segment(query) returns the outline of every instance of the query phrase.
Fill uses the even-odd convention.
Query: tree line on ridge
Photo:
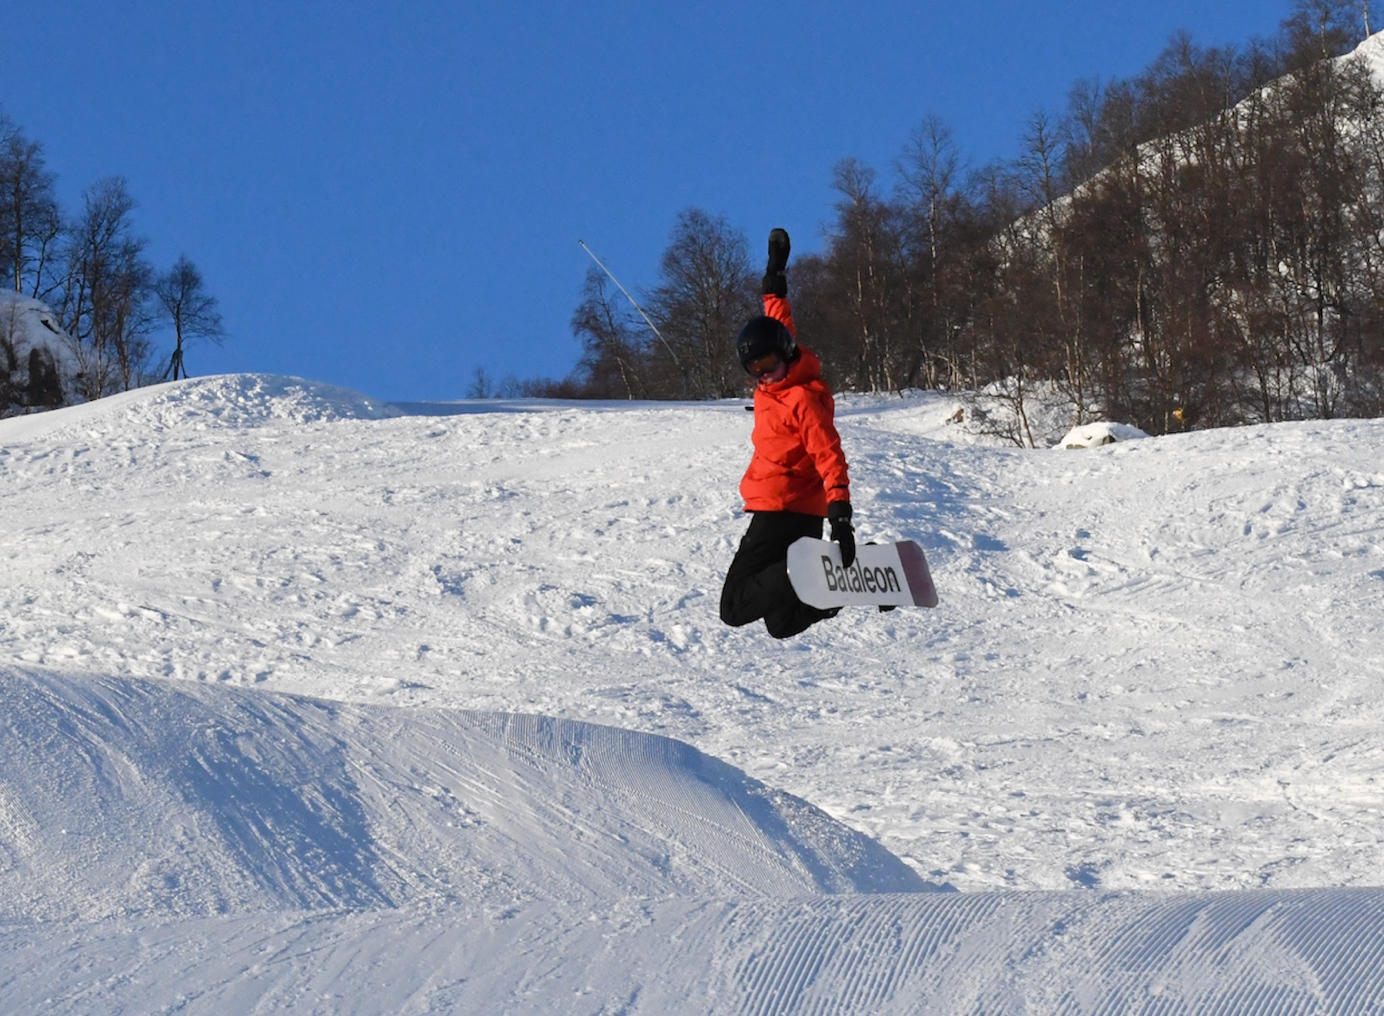
[[[1240,47],[1203,48],[1180,33],[1145,71],[1129,80],[1077,82],[1062,116],[1032,115],[1018,157],[968,172],[944,122],[930,116],[907,142],[887,188],[872,168],[847,158],[832,170],[837,200],[824,251],[793,260],[789,289],[802,340],[821,356],[828,381],[840,391],[881,392],[920,388],[982,393],[992,426],[1021,445],[1036,443],[1027,418],[1034,400],[1058,401],[1075,423],[1117,418],[1156,434],[1199,427],[1384,413],[1384,94],[1362,59],[1342,60],[1369,33],[1368,4],[1352,0],[1296,0],[1276,36]],[[642,299],[653,331],[597,267],[590,270],[571,324],[584,355],[568,378],[492,384],[481,374],[472,393],[618,399],[707,399],[745,394],[745,377],[733,354],[738,327],[758,310],[759,264],[743,234],[722,217],[695,208],[680,213],[660,264],[658,284]]]

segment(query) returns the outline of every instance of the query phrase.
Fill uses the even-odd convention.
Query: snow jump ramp
[[[1359,888],[1205,893],[940,893],[882,848],[815,809],[681,743],[652,735],[542,717],[352,705],[188,683],[82,679],[0,672],[0,1010],[7,1012],[498,1012],[831,1014],[938,1013],[1378,1013],[1384,1005],[1384,890]]]

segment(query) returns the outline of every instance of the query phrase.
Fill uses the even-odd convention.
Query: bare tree
[[[10,119],[0,112],[0,254],[5,280],[15,291],[39,296],[44,290],[62,224],[54,194],[55,175],[45,169],[41,146],[27,138]]]
[[[583,392],[592,398],[646,398],[647,390],[643,375],[647,351],[639,337],[644,323],[635,324],[631,321],[623,303],[618,303],[607,287],[607,276],[603,269],[593,266],[587,273],[582,302],[574,313],[571,324],[574,335],[583,342],[584,354],[578,369],[585,373]]]
[[[754,282],[744,235],[730,227],[726,219],[691,207],[680,214],[660,264],[661,284],[650,296],[650,308],[664,337],[678,351],[677,360],[683,371],[683,397],[727,397],[743,392],[744,374],[735,355],[734,338],[745,321],[759,311],[752,295]]]
[[[823,332],[814,334],[814,342],[842,358],[835,372],[845,386],[874,391],[899,390],[914,373],[921,354],[917,343],[909,341],[910,282],[906,254],[907,219],[897,205],[881,198],[875,189],[875,170],[849,157],[833,167],[832,182],[839,195],[836,225],[830,235],[828,285],[835,294],[836,311],[823,322]]]
[[[24,405],[23,395],[25,384],[21,367],[21,351],[23,328],[20,308],[16,302],[0,302],[0,417],[9,416]]]
[[[475,367],[472,373],[472,381],[467,390],[466,398],[480,400],[494,398],[496,389],[494,382],[484,365]]]
[[[960,161],[951,132],[937,116],[928,116],[911,138],[898,165],[905,251],[903,255],[909,269],[903,277],[901,316],[917,346],[917,369],[901,381],[909,386],[920,383],[929,388],[957,382],[955,339],[959,333],[964,315],[955,298],[966,255],[961,234],[965,202],[957,187]]]
[[[184,362],[184,343],[196,339],[207,339],[219,345],[224,339],[225,333],[216,298],[206,292],[203,280],[195,265],[183,254],[171,269],[154,282],[153,291],[165,318],[174,330],[176,344],[163,378],[175,380],[188,377]]]
[[[136,206],[122,178],[112,177],[93,185],[85,194],[83,211],[67,231],[66,273],[58,309],[61,325],[73,341],[73,352],[78,364],[77,390],[83,398],[94,399],[142,383],[151,352],[148,337],[154,322],[149,300],[154,272],[142,255],[147,242],[133,234],[132,210]]]
[[[1283,24],[1290,42],[1304,60],[1311,61],[1330,58],[1343,54],[1356,45],[1367,35],[1368,17],[1368,0],[1293,0],[1290,17]]]

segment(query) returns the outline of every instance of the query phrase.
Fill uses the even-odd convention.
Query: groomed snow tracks
[[[1360,1016],[1377,1013],[1384,996],[1384,889],[1342,889],[1162,895],[1154,893],[928,893],[773,900],[620,900],[593,909],[543,902],[512,908],[447,907],[304,914],[278,913],[155,924],[117,919],[80,927],[62,924],[0,930],[0,949],[10,958],[0,997],[6,1011],[57,1014],[175,1009],[186,1016],[258,1012],[405,1013],[724,1013],[748,1016],[986,1016],[1041,1013],[1045,1016]]]

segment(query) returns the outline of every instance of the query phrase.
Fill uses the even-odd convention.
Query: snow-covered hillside
[[[749,414],[739,405],[499,403],[389,407],[355,394],[280,378],[228,376],[162,386],[0,425],[0,747],[0,1002],[88,1012],[95,996],[144,1012],[187,1000],[187,1011],[426,1011],[502,996],[493,1011],[565,1011],[555,1000],[591,996],[573,1011],[909,1012],[1127,1011],[1131,991],[1181,1013],[1239,988],[1260,992],[1262,1011],[1360,1011],[1380,1000],[1380,883],[1384,565],[1384,421],[1334,421],[1165,437],[1078,451],[987,448],[946,422],[956,407],[936,398],[844,398],[838,410],[862,539],[912,536],[927,548],[943,603],[936,611],[848,612],[785,644],[717,621],[719,583],[745,523],[734,490],[748,456]]]

